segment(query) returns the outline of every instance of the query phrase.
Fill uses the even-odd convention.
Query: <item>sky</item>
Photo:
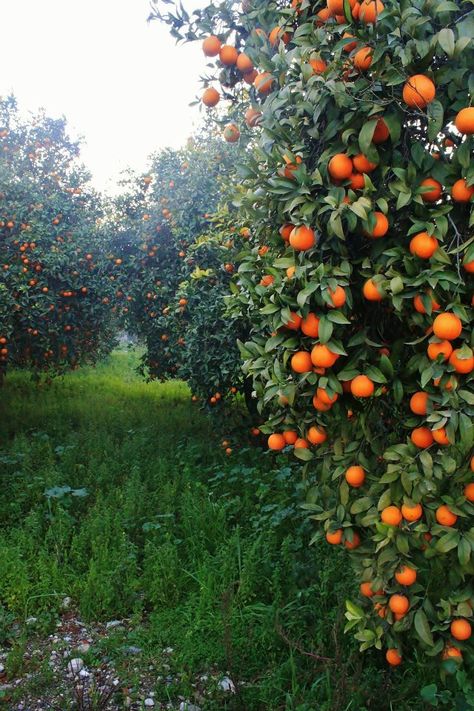
[[[177,46],[166,26],[157,21],[146,23],[150,8],[148,0],[1,0],[0,95],[15,94],[22,109],[34,111],[43,106],[51,117],[65,116],[74,137],[83,136],[86,142],[82,151],[83,160],[92,173],[95,187],[114,193],[120,172],[128,167],[141,171],[145,169],[147,156],[157,148],[182,146],[200,121],[199,108],[189,106],[199,92],[199,76],[205,65],[199,42]],[[205,4],[199,0],[183,0],[186,9]]]

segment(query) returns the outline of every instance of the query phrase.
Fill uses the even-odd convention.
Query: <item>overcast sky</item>
[[[200,120],[199,108],[188,106],[199,91],[199,75],[205,64],[199,43],[176,46],[166,27],[157,22],[147,23],[149,0],[0,0],[1,39],[0,44],[0,95],[15,93],[22,108],[34,110],[43,106],[52,117],[65,115],[75,134],[84,136],[83,159],[94,175],[94,182],[98,188],[112,190],[120,171],[128,166],[141,170],[145,165],[147,155],[157,148],[182,146]],[[204,5],[203,0],[190,0],[183,2],[186,8]]]

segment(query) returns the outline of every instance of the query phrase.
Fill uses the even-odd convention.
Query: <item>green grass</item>
[[[203,709],[324,711],[407,710],[430,708],[419,701],[419,688],[431,680],[428,667],[414,672],[412,664],[390,674],[379,652],[361,655],[351,637],[343,635],[345,599],[355,590],[344,552],[307,544],[312,531],[300,508],[306,486],[299,480],[298,467],[253,447],[240,447],[234,423],[214,422],[191,405],[188,389],[181,383],[144,383],[135,373],[137,353],[119,352],[94,369],[84,369],[39,387],[25,373],[10,373],[1,394],[0,463],[5,496],[0,499],[0,644],[11,645],[10,665],[22,664],[11,626],[34,614],[43,635],[53,629],[64,595],[70,596],[85,620],[102,621],[120,617],[133,618],[132,631],[113,633],[94,654],[98,664],[102,655],[117,657],[117,666],[133,683],[134,667],[119,653],[124,644],[138,644],[144,651],[143,665],[156,658],[164,647],[173,646],[172,671],[179,680],[171,686],[156,685],[157,699],[166,702],[192,693],[192,679],[211,670],[230,673],[241,685],[237,696],[211,694]],[[232,429],[234,455],[226,458],[219,441]]]

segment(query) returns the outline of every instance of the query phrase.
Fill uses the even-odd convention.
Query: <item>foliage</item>
[[[212,35],[246,55],[258,70],[249,90],[235,60],[226,66],[221,60],[232,53],[221,50],[208,81],[219,81],[233,98],[232,119],[240,109],[240,128],[249,105],[261,113],[254,151],[236,149],[237,174],[242,185],[235,202],[253,232],[248,249],[243,252],[237,278],[236,313],[251,314],[252,336],[242,347],[245,372],[253,377],[262,412],[268,417],[263,431],[276,434],[268,444],[280,450],[288,441],[280,433],[292,431],[300,438],[294,451],[307,472],[317,472],[318,483],[309,493],[306,507],[319,528],[313,540],[326,536],[347,548],[361,586],[360,600],[347,603],[347,629],[352,629],[362,648],[392,649],[388,662],[415,653],[441,658],[442,675],[454,672],[461,660],[472,661],[472,642],[451,637],[451,622],[458,618],[472,623],[474,555],[473,496],[464,487],[473,481],[473,413],[472,306],[474,165],[472,161],[474,122],[462,124],[457,114],[472,102],[474,49],[472,39],[474,13],[467,2],[328,1],[328,7],[296,0],[291,5],[245,0],[242,5],[229,1],[197,10],[191,18],[179,7],[165,13],[156,1],[154,15],[169,23],[175,36],[188,41]],[[405,567],[417,578],[407,586],[394,577]],[[357,466],[358,482],[351,483],[351,466]],[[422,407],[411,398],[421,391]]]

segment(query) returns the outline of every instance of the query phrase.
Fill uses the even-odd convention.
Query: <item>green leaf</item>
[[[365,154],[369,153],[371,146],[374,132],[377,124],[377,120],[371,120],[363,124],[362,128],[359,133],[358,141],[361,152]]]
[[[455,36],[453,30],[449,28],[444,28],[439,31],[438,36],[438,43],[450,58],[454,55],[455,47]]]
[[[427,618],[425,613],[421,608],[416,613],[414,617],[414,623],[415,629],[418,635],[423,642],[429,646],[433,646],[434,642]]]
[[[438,134],[442,129],[444,121],[444,111],[443,106],[440,101],[434,100],[427,106],[428,128],[428,139],[431,141],[435,141]]]
[[[294,455],[299,459],[305,461],[310,461],[314,456],[312,452],[308,449],[304,448],[296,448],[292,451],[294,451]]]
[[[331,338],[333,331],[333,324],[329,320],[327,316],[322,316],[319,323],[319,339],[321,343],[326,344]]]
[[[306,303],[308,299],[311,295],[319,286],[318,282],[311,283],[298,293],[297,298],[297,302],[300,307],[303,307]]]
[[[470,560],[471,554],[471,546],[465,538],[461,538],[461,539],[458,545],[458,557],[459,561],[462,566],[466,566]]]

